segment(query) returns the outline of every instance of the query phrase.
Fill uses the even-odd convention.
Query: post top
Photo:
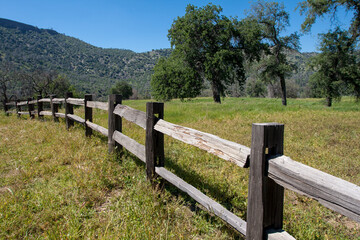
[[[254,123],[251,125],[258,126],[283,126],[284,124],[273,122],[271,123]]]

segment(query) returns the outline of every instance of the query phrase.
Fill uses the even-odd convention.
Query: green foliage
[[[289,36],[282,36],[282,32],[289,26],[289,14],[284,9],[284,5],[274,2],[257,1],[254,5],[253,3],[249,17],[256,20],[260,24],[263,37],[268,45],[268,49],[260,64],[261,68],[263,81],[268,82],[273,82],[278,79],[280,81],[282,96],[282,104],[287,106],[286,95],[286,89],[285,78],[289,76],[294,69],[294,66],[289,63],[286,58],[285,50],[299,50],[299,37],[297,33],[290,34]]]
[[[254,50],[260,36],[253,28],[247,35],[240,35],[244,32],[244,28],[249,29],[251,22],[241,23],[234,19],[230,19],[221,14],[222,7],[210,4],[199,8],[193,5],[188,5],[186,9],[186,14],[182,17],[178,17],[173,23],[169,31],[168,37],[178,54],[182,54],[184,61],[188,67],[194,70],[203,78],[210,82],[213,93],[214,102],[221,102],[220,96],[225,94],[226,87],[237,81],[242,85],[245,80],[245,76],[243,62],[245,59],[244,50],[250,44]]]
[[[140,97],[149,97],[150,89],[150,78],[153,68],[160,57],[166,57],[170,55],[172,49],[161,49],[143,53],[136,53],[130,50],[118,49],[105,49],[96,47],[86,43],[78,39],[64,35],[48,29],[41,29],[28,25],[8,20],[0,19],[0,61],[7,60],[13,62],[15,66],[18,70],[29,71],[33,71],[40,68],[45,69],[52,69],[62,74],[66,74],[71,84],[74,85],[77,91],[88,94],[96,94],[98,98],[105,98],[108,94],[111,88],[117,81],[125,79],[133,79],[131,85],[136,89]],[[17,92],[17,89],[13,88],[11,89]]]
[[[202,80],[199,74],[191,68],[187,66],[181,57],[181,56],[176,55],[174,51],[171,56],[166,59],[162,57],[154,68],[154,73],[152,76],[151,80],[152,96],[157,100],[168,101],[175,98],[179,98],[182,100],[188,98],[193,98],[199,95],[201,91],[202,87]]]
[[[327,99],[327,105],[331,106],[333,98],[339,98],[343,94],[346,83],[356,83],[352,86],[359,86],[359,77],[357,67],[356,60],[353,54],[353,46],[349,46],[348,43],[350,39],[348,32],[344,31],[337,27],[335,30],[325,34],[321,34],[321,42],[320,47],[321,53],[312,59],[311,66],[318,71],[310,77],[314,91],[314,95],[320,94]]]
[[[246,88],[246,92],[249,97],[265,97],[266,95],[266,87],[264,83],[264,82],[259,79],[255,79],[253,78],[248,81],[247,80]]]
[[[122,99],[129,99],[132,95],[133,93],[131,85],[124,81],[118,81],[111,89],[111,94],[118,94],[122,95]]]

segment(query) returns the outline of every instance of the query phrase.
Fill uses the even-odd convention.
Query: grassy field
[[[125,151],[121,158],[107,154],[107,140],[98,134],[86,139],[83,127],[76,126],[67,132],[64,122],[54,123],[49,117],[44,121],[0,115],[0,239],[91,239],[95,238],[106,239],[243,239],[237,233],[219,219],[204,211],[189,197],[168,184],[163,191],[153,189],[146,180],[144,164]],[[285,124],[285,154],[293,159],[356,184],[360,186],[360,104],[347,97],[330,108],[325,107],[323,101],[316,99],[289,100],[289,106],[283,107],[279,99],[226,98],[221,105],[215,104],[207,97],[187,102],[173,101],[165,104],[165,120],[214,134],[250,147],[251,133],[251,124],[257,122],[277,122]],[[248,171],[169,137],[165,137],[165,167],[202,191],[242,218],[246,219]],[[360,239],[360,225],[322,206],[314,201],[290,191],[286,191],[284,211],[284,229],[298,239]],[[124,120],[123,132],[144,145],[145,139],[144,130]],[[107,117],[104,111],[94,110],[94,122],[107,127]],[[146,101],[124,101],[125,104],[144,111]],[[74,110],[80,116],[84,116],[83,109]]]

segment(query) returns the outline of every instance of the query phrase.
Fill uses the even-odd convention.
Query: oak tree
[[[285,51],[290,50],[299,50],[299,37],[297,33],[294,33],[287,36],[282,35],[283,31],[289,26],[289,15],[285,10],[283,4],[276,2],[257,1],[253,4],[249,13],[249,17],[256,20],[260,24],[263,38],[263,42],[267,44],[268,48],[263,57],[260,64],[261,77],[264,82],[269,83],[277,79],[280,81],[282,100],[282,105],[287,105],[286,86],[285,78],[291,73],[294,67],[287,61]]]
[[[192,69],[192,74],[196,73],[201,81],[206,80],[210,82],[214,101],[221,104],[220,96],[224,96],[227,87],[237,81],[242,85],[245,83],[245,72],[243,64],[247,57],[254,57],[259,53],[254,50],[259,49],[260,35],[257,27],[250,27],[253,21],[238,21],[235,19],[231,19],[221,14],[223,8],[210,4],[200,8],[193,5],[187,6],[185,15],[176,19],[173,23],[169,31],[168,37],[177,54],[181,54],[186,68]]]

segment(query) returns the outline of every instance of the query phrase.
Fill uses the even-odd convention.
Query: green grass
[[[190,197],[168,184],[163,191],[152,189],[146,179],[144,165],[126,151],[121,160],[107,154],[107,140],[96,133],[91,139],[84,137],[84,129],[79,125],[67,132],[64,122],[54,123],[49,119],[42,121],[0,116],[0,226],[0,239],[76,238],[125,239],[237,239],[242,237],[219,219],[204,211]],[[360,186],[360,104],[347,97],[330,108],[325,107],[323,101],[316,99],[289,100],[289,106],[283,107],[279,99],[226,98],[221,105],[215,104],[208,98],[201,98],[184,103],[177,100],[165,104],[165,120],[214,134],[250,147],[251,133],[251,124],[255,122],[277,122],[285,124],[285,154],[293,159],[354,183]],[[165,136],[165,167],[202,191],[242,218],[246,220],[248,169],[242,169],[193,147]],[[298,239],[360,239],[360,225],[322,206],[315,201],[286,190],[284,213],[284,229]],[[144,145],[145,139],[144,130],[124,120],[123,132]],[[94,122],[107,127],[106,113],[97,109],[94,113]],[[123,101],[127,105],[144,111],[146,101]],[[75,113],[83,117],[83,109],[77,108]]]

